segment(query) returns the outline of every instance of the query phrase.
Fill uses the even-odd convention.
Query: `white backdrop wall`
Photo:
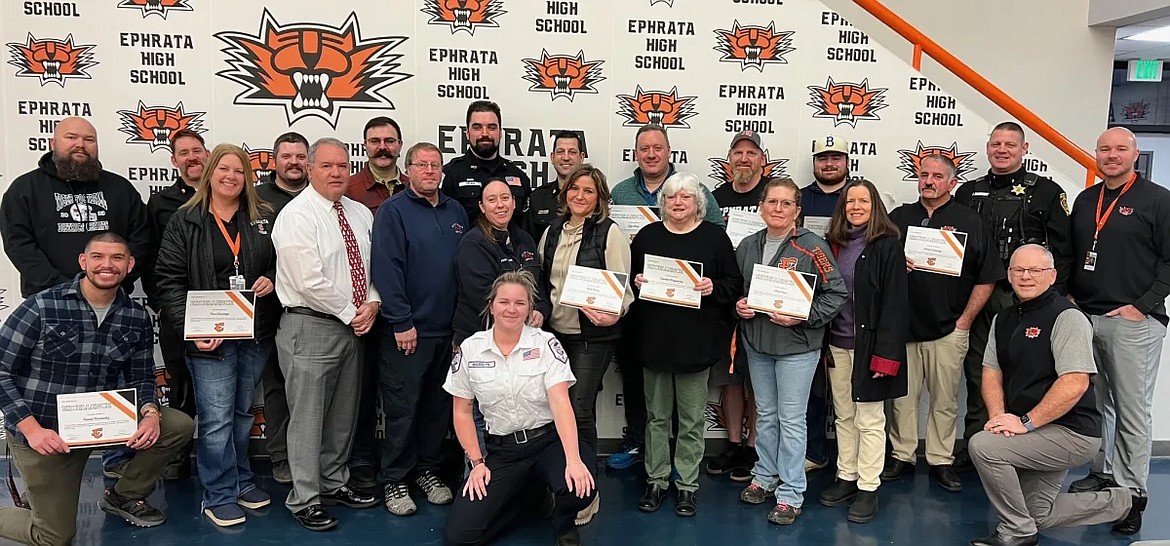
[[[97,126],[105,168],[125,175],[147,196],[174,179],[164,137],[181,126],[203,132],[208,141],[247,144],[256,167],[264,170],[273,137],[291,128],[313,139],[332,135],[349,142],[357,170],[361,165],[361,128],[371,116],[390,115],[402,125],[404,140],[437,142],[449,159],[463,150],[462,125],[467,104],[478,97],[494,100],[503,108],[503,155],[523,162],[536,185],[554,175],[546,160],[554,131],[567,128],[583,132],[590,161],[604,168],[614,182],[630,175],[635,128],[649,120],[668,126],[677,168],[700,174],[713,188],[726,178],[721,165],[731,134],[745,127],[761,132],[771,174],[787,174],[803,185],[811,181],[809,152],[812,140],[829,132],[853,141],[852,171],[875,181],[894,201],[914,200],[913,167],[925,153],[945,153],[956,159],[965,180],[987,169],[981,150],[990,126],[1006,118],[998,112],[975,111],[910,68],[901,46],[882,45],[818,0],[618,0],[600,1],[442,0],[229,2],[225,0],[4,1],[0,9],[0,37],[6,62],[0,86],[0,121],[4,128],[0,153],[0,189],[31,167],[46,149],[55,122],[68,115],[84,115]],[[621,436],[620,379],[611,371],[599,402],[599,433],[604,439]],[[8,313],[18,295],[16,270],[5,262],[0,267],[0,318]],[[1036,156],[1028,164],[1075,190],[1083,179],[1082,172],[1060,173]],[[718,436],[718,395],[712,392],[710,434]],[[986,37],[972,32],[969,45],[976,50]]]

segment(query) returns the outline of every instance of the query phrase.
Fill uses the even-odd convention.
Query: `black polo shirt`
[[[929,216],[921,202],[905,204],[893,210],[889,216],[901,231],[904,245],[908,226],[915,226],[967,233],[967,238],[962,273],[958,278],[916,269],[908,274],[908,291],[910,307],[910,341],[933,341],[952,333],[976,285],[992,283],[1005,278],[1004,266],[997,258],[991,239],[987,237],[983,221],[977,212],[950,199]]]

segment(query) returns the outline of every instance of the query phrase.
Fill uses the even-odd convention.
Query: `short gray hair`
[[[681,190],[693,195],[696,206],[696,217],[702,220],[705,216],[707,204],[707,196],[698,177],[694,174],[677,172],[666,179],[657,196],[657,205],[661,213],[664,209],[667,198],[676,194]]]
[[[349,159],[349,151],[347,146],[339,139],[331,137],[324,137],[315,141],[308,149],[308,162],[311,164],[316,164],[315,161],[318,149],[322,146],[336,146],[345,152],[347,160]]]
[[[948,175],[948,181],[957,178],[958,171],[955,162],[950,158],[941,154],[928,154],[920,160],[920,166],[929,161],[939,163],[944,167]]]
[[[1039,251],[1042,255],[1046,264],[1049,268],[1055,267],[1054,257],[1049,249],[1039,244],[1032,243],[1028,244],[1022,245],[1015,250],[1012,254],[1013,257],[1025,249],[1035,251]]]

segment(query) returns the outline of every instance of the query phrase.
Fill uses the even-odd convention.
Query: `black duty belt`
[[[493,445],[515,445],[524,444],[530,441],[555,431],[555,422],[551,422],[533,429],[523,430],[504,435],[495,435],[489,434],[486,439],[486,443]]]
[[[332,320],[344,324],[339,318],[334,315],[317,311],[307,307],[301,307],[284,307],[287,313],[303,315],[321,319]]]

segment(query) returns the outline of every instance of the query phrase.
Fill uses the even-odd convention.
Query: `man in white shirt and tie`
[[[349,476],[346,462],[352,447],[359,399],[363,335],[370,331],[380,307],[380,297],[370,281],[369,266],[372,216],[365,206],[344,196],[351,166],[345,144],[334,138],[322,138],[308,148],[310,186],[282,209],[271,234],[278,254],[276,291],[285,309],[275,341],[285,379],[290,418],[288,433],[289,464],[293,483],[285,505],[308,530],[323,531],[337,526],[337,521],[322,505],[339,505],[363,509],[377,504],[377,498],[346,487]]]

